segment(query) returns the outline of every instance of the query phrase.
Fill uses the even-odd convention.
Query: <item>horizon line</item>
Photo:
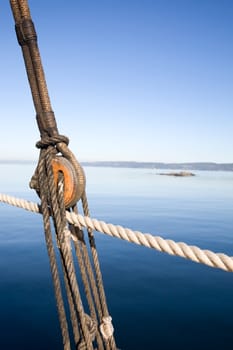
[[[126,160],[81,160],[80,163],[129,163],[156,164],[156,163],[163,164],[197,164],[195,163],[202,164],[233,164],[233,160],[232,162],[226,162],[206,161],[154,161]],[[0,163],[35,163],[39,160],[37,159],[0,159]]]

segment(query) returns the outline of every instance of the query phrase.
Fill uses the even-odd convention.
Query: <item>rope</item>
[[[66,350],[70,350],[70,340],[65,310],[61,289],[61,286],[58,269],[55,252],[53,244],[52,234],[51,230],[49,209],[47,204],[48,200],[47,195],[48,197],[48,189],[49,185],[47,176],[45,176],[44,167],[45,169],[45,157],[40,159],[38,166],[38,179],[40,188],[41,196],[41,211],[43,215],[43,219],[44,227],[45,237],[49,259],[50,267],[53,280],[54,289],[58,312],[63,341],[64,349]]]
[[[70,241],[67,237],[66,219],[63,193],[60,180],[58,186],[58,196],[57,193],[56,188],[53,176],[52,165],[52,157],[51,150],[49,149],[44,151],[46,155],[45,158],[46,170],[48,178],[48,187],[50,195],[50,204],[52,212],[52,217],[53,219],[58,241],[61,258],[63,261],[71,293],[73,297],[74,303],[77,310],[82,331],[85,342],[89,350],[93,349],[93,347],[85,317],[85,315],[81,299],[81,297],[78,285],[71,250]],[[40,176],[40,170],[39,173]]]
[[[96,323],[98,323],[97,316],[95,308],[94,299],[93,301],[92,292],[95,297],[95,291],[96,285],[94,279],[91,279],[93,273],[92,269],[88,255],[87,248],[85,243],[83,230],[70,224],[70,230],[73,236],[75,236],[75,240],[73,240],[75,251],[80,269],[81,276],[83,281],[84,289],[90,311],[91,317]],[[96,332],[96,337],[98,346],[98,350],[104,350],[103,343],[97,327]],[[97,310],[99,305],[96,304]],[[95,300],[96,303],[96,297]]]
[[[218,267],[227,271],[233,271],[233,262],[231,258],[223,254],[216,254],[212,252],[172,241],[137,232],[90,218],[85,189],[85,175],[82,168],[68,147],[68,138],[59,134],[54,113],[52,109],[37,41],[37,36],[28,5],[27,0],[10,0],[11,7],[15,21],[15,26],[18,42],[21,47],[36,112],[36,116],[41,138],[37,145],[40,150],[39,162],[31,181],[30,186],[36,190],[41,199],[41,206],[28,202],[0,194],[0,201],[18,206],[36,212],[40,212],[43,216],[45,236],[52,274],[59,317],[65,350],[70,350],[70,338],[64,305],[53,240],[50,220],[52,216],[62,266],[64,279],[75,343],[77,349],[93,349],[93,342],[96,341],[98,345],[98,350],[117,350],[113,334],[114,330],[111,317],[108,311],[99,261],[93,232],[94,230],[168,253],[168,254],[181,256],[214,267]],[[76,186],[73,196],[67,203],[64,198],[66,186],[64,173],[58,175],[58,179],[55,179],[52,162],[60,151],[58,158],[62,157],[70,162]],[[91,316],[85,313],[83,306],[76,276],[71,245],[71,239],[73,240]],[[93,263],[93,270],[89,257],[82,228],[86,226],[88,234]],[[84,216],[79,215],[76,204],[81,198]],[[98,321],[101,323],[98,330]],[[66,225],[69,221],[69,229]],[[69,207],[69,211],[64,210]]]
[[[143,234],[142,232],[136,231],[132,231],[131,229],[120,226],[116,226],[112,224],[108,224],[102,221],[88,217],[66,211],[66,218],[68,222],[79,227],[83,227],[97,231],[113,237],[115,237],[140,245],[173,255],[191,260],[197,263],[201,263],[215,268],[219,268],[225,271],[233,272],[233,258],[222,253],[216,253],[209,250],[203,250],[196,246],[190,246],[182,242],[177,242],[157,236],[154,236],[148,233]],[[0,202],[12,205],[30,211],[37,213],[41,212],[40,206],[38,204],[4,194],[0,194]],[[77,237],[71,234],[72,240],[77,240]]]
[[[40,150],[39,162],[29,186],[36,190],[41,200],[41,212],[43,216],[45,233],[49,258],[53,260],[51,246],[52,242],[49,215],[51,214],[55,229],[56,237],[60,254],[72,326],[76,345],[80,342],[90,350],[93,348],[92,339],[86,321],[76,276],[70,243],[70,239],[65,238],[66,219],[65,208],[73,208],[78,201],[84,196],[84,212],[87,208],[87,200],[84,194],[86,181],[84,171],[68,147],[68,138],[59,134],[54,113],[52,109],[37,41],[37,36],[34,24],[32,20],[27,0],[10,0],[11,7],[15,22],[15,28],[18,42],[21,47],[36,113],[36,117],[41,139],[36,145]],[[103,284],[98,258],[91,231],[88,234],[93,258],[96,277],[94,275],[85,244],[84,237],[79,243],[82,248],[79,255],[77,243],[75,247],[88,304],[92,319],[98,324],[95,307],[98,311],[99,322],[102,322],[103,316],[109,316],[107,311],[102,314],[101,307],[107,310]],[[66,166],[75,185],[68,200],[64,204],[64,192],[59,194],[55,185],[51,159],[59,153],[58,159]],[[60,322],[62,330],[64,348],[68,350],[71,345],[66,345],[69,337],[65,312],[61,293],[59,292],[60,282],[57,271],[56,261],[52,261],[51,266]],[[103,350],[103,343],[99,329],[95,334],[99,350]],[[110,343],[107,339],[106,350],[116,350],[115,342],[112,338]],[[63,185],[66,190],[67,181]],[[76,231],[75,226],[73,230],[71,225],[71,231]],[[102,306],[98,299],[99,293]],[[63,162],[68,159],[69,164]],[[78,332],[77,324],[81,332]],[[93,293],[95,306],[92,298]]]
[[[96,248],[94,235],[93,233],[93,229],[88,228],[88,234],[91,250],[94,266],[96,275],[96,279],[99,292],[100,301],[102,306],[102,313],[100,316],[101,318],[106,320],[107,319],[109,320],[110,318],[107,305],[103,283],[102,275],[99,262],[98,255]],[[112,332],[111,336],[107,337],[103,337],[106,342],[106,344],[107,350],[109,349],[116,350],[116,346],[115,341],[113,335],[113,326],[112,328]],[[84,211],[84,215],[90,217],[90,216],[87,199],[85,191],[82,198],[83,209]]]

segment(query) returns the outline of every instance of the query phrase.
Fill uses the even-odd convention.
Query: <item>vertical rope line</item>
[[[96,282],[92,268],[89,258],[89,257],[86,245],[85,243],[82,243],[81,247],[84,258],[86,268],[88,272],[89,277],[95,300],[100,320],[102,319],[103,315],[103,314],[100,301],[99,296],[98,290],[96,286]]]
[[[42,137],[48,134],[54,136],[58,135],[58,131],[56,121],[52,109],[49,96],[43,68],[38,45],[36,32],[32,21],[28,4],[26,0],[10,0],[12,10],[16,25],[16,32],[19,44],[20,44],[22,51],[31,91],[34,104],[37,114],[37,123]]]
[[[79,229],[79,233],[77,234],[77,230],[78,229],[73,226],[74,225],[70,226],[71,231],[77,238],[77,235],[78,235],[78,242],[74,241],[73,242],[75,249],[77,259],[79,264],[81,276],[82,278],[85,292],[92,319],[96,320],[96,324],[98,324],[98,320],[92,295],[93,289],[91,289],[90,285],[90,283],[92,287],[92,283],[90,281],[89,274],[87,270],[86,262],[84,259],[82,252],[82,246],[85,246],[85,242],[83,240],[83,231]],[[97,328],[96,337],[98,346],[98,350],[102,350],[104,349],[102,339],[100,335],[99,331]],[[95,301],[95,296],[94,299]]]
[[[40,96],[41,104],[44,111],[48,112],[52,110],[49,96],[46,82],[44,72],[37,42],[35,40],[28,42],[28,45],[33,65],[34,69],[34,71],[37,81],[38,88]],[[22,19],[27,19],[31,20],[31,17],[29,8],[27,0],[18,0],[18,6],[20,10]]]
[[[62,255],[60,249],[59,249],[62,266],[63,271],[63,275],[65,284],[68,302],[70,311],[70,315],[72,327],[75,342],[76,346],[80,340],[79,326],[75,307],[74,302],[72,295],[72,291],[71,291],[69,282],[66,270],[64,263],[64,260]],[[59,178],[58,187],[58,202],[61,203],[63,202],[64,182],[64,179],[62,173]]]
[[[105,317],[109,317],[109,314],[107,306],[106,298],[103,285],[102,273],[101,273],[99,261],[95,243],[95,239],[94,237],[93,230],[89,229],[88,228],[88,233],[93,260],[96,274],[96,278],[97,284],[99,290],[100,298],[103,310],[103,313]],[[84,193],[82,197],[82,202],[84,214],[86,216],[90,216],[89,208],[88,207],[88,203],[86,195],[86,194],[85,190]],[[109,344],[111,349],[113,350],[117,350],[114,337],[112,335],[110,339],[106,341],[106,344]]]
[[[93,234],[93,230],[89,229],[87,229],[90,243],[91,251],[93,259],[96,274],[97,284],[99,289],[100,295],[101,305],[103,312],[104,316],[108,316],[108,314],[106,304],[105,294],[103,288],[103,282],[97,253],[96,249],[94,236]],[[86,193],[83,194],[82,200],[84,215],[86,216],[90,216],[87,199],[86,197]]]
[[[46,163],[47,174],[48,178],[49,192],[51,196],[51,203],[53,214],[54,223],[56,230],[61,252],[64,260],[64,265],[66,270],[72,293],[78,313],[83,334],[86,343],[89,350],[93,349],[92,341],[91,341],[85,318],[85,314],[83,308],[79,289],[76,277],[71,250],[70,241],[69,246],[64,238],[64,230],[65,228],[60,216],[62,211],[64,214],[63,216],[65,219],[65,207],[63,202],[63,207],[59,209],[56,192],[51,162],[52,162],[52,158],[50,152],[47,152]]]
[[[54,248],[53,246],[52,235],[50,227],[50,215],[49,210],[47,204],[47,195],[46,193],[48,188],[48,184],[44,175],[44,164],[43,153],[38,165],[38,172],[40,189],[41,197],[41,208],[43,216],[44,227],[45,237],[49,259],[52,276],[57,307],[61,330],[62,334],[64,350],[70,350],[70,341],[65,311],[62,294],[58,270]]]
[[[83,261],[83,260],[78,242],[73,242],[74,244],[76,254],[80,269],[81,276],[83,281],[84,289],[85,293],[87,297],[87,300],[90,311],[91,317],[97,320],[97,316],[96,314],[92,296],[88,279]],[[73,231],[73,230],[71,226],[70,229],[72,233]],[[80,231],[79,235],[81,233]]]
[[[96,279],[94,275],[92,266],[90,260],[85,241],[83,235],[82,239],[79,239],[80,244],[80,248],[82,252],[84,260],[85,267],[87,271],[92,290],[95,302],[96,307],[98,314],[100,322],[102,322],[103,314],[98,290],[96,284]],[[74,227],[72,231],[72,233],[79,237],[78,233],[76,232],[80,229],[76,227]],[[77,207],[74,207],[74,213],[78,213]],[[76,248],[76,243],[74,240],[74,242]]]
[[[66,290],[67,298],[69,306],[71,323],[75,342],[76,346],[79,343],[80,339],[79,327],[78,322],[76,311],[73,299],[72,294],[69,283],[67,274],[62,257],[61,258],[63,274]]]
[[[21,14],[23,18],[27,18],[31,19],[31,16],[27,0],[18,0],[18,3],[20,8]]]
[[[71,291],[69,282],[65,266],[63,257],[61,253],[60,248],[59,250],[60,256],[63,273],[68,303],[69,305],[70,315],[72,327],[75,342],[76,346],[80,341],[80,337],[78,321],[75,307],[74,302],[72,295],[72,291]],[[59,176],[58,189],[58,201],[60,202],[64,201],[63,200],[64,179],[61,173],[61,179]]]
[[[16,0],[10,0],[10,4],[14,19],[16,23],[20,21],[21,17],[20,8],[19,9],[18,1]]]
[[[40,97],[37,84],[33,66],[30,54],[29,48],[26,46],[22,46],[22,51],[26,68],[27,75],[28,79],[31,89],[34,106],[37,113],[41,113],[42,109],[41,104]]]
[[[34,72],[34,68],[32,63],[29,49],[26,44],[21,46],[21,47],[25,64],[28,80],[31,88],[32,96],[36,112],[38,113],[41,112],[41,106],[39,93],[35,75]],[[21,14],[19,6],[17,0],[11,0],[10,3],[15,22],[16,25],[19,25],[21,21]]]
[[[52,111],[52,109],[46,83],[44,73],[41,62],[41,59],[37,43],[35,42],[31,42],[29,46],[29,49],[33,64],[35,76],[36,76],[37,83],[40,96],[40,99],[43,111],[48,112]]]

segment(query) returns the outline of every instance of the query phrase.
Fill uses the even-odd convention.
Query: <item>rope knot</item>
[[[95,338],[97,330],[97,325],[95,320],[91,318],[88,314],[84,313],[85,321],[89,334],[91,342],[93,342]],[[85,339],[82,339],[80,343],[78,345],[77,349],[80,350],[88,350],[87,347],[87,345]]]
[[[112,337],[114,332],[114,328],[112,324],[112,318],[111,316],[107,316],[102,318],[102,324],[100,326],[100,331],[104,339],[107,340]]]
[[[62,135],[58,135],[54,136],[43,136],[40,141],[39,140],[36,144],[36,147],[41,149],[48,148],[50,146],[56,146],[56,144],[61,143],[65,143],[67,145],[69,144],[69,140],[66,136]]]

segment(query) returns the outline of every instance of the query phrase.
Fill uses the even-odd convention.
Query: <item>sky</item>
[[[233,11],[233,0],[60,0],[29,0],[32,18],[35,24],[43,64],[52,105],[57,121],[59,132],[69,137],[70,141],[69,147],[80,161],[116,160],[129,161],[177,162],[209,161],[214,162],[233,162]],[[1,140],[0,159],[37,160],[39,151],[34,146],[39,139],[39,133],[35,119],[35,112],[27,79],[21,52],[16,39],[13,19],[8,0],[2,0],[0,4],[0,42],[1,50],[0,79],[0,136]]]

